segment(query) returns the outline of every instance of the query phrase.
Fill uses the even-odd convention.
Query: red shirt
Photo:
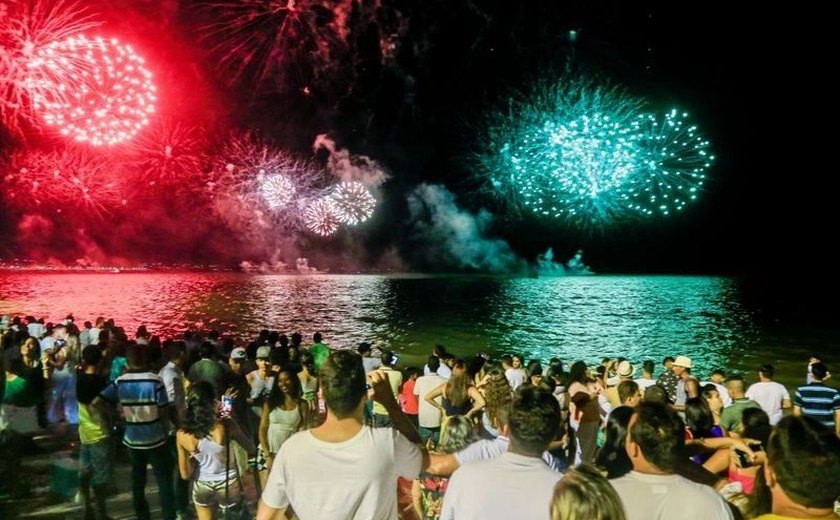
[[[414,389],[416,380],[409,379],[403,383],[401,394],[402,409],[405,414],[412,415],[419,415],[419,407],[418,396],[414,394]]]

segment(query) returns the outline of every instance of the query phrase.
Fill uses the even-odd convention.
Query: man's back
[[[532,520],[549,519],[549,508],[554,487],[563,475],[551,469],[541,458],[521,455],[509,451],[494,459],[465,464],[455,471],[449,481],[441,513],[441,520],[484,520],[521,518]]]
[[[301,520],[320,519],[374,519],[397,520],[396,483],[398,477],[414,480],[419,474],[423,458],[420,449],[392,428],[372,428],[365,426],[352,438],[343,442],[326,442],[318,439],[309,431],[299,432],[285,442],[279,452],[261,499],[270,507],[283,508],[290,504]]]
[[[626,475],[610,481],[622,501],[628,520],[668,520],[672,519],[691,520],[732,520],[733,514],[721,496],[710,487],[695,483],[677,475],[644,474],[632,471]]]
[[[163,383],[158,375],[150,372],[128,372],[118,378],[99,393],[102,398],[114,405],[120,403],[126,423],[123,443],[130,448],[141,449],[150,449],[163,445],[166,440],[166,431],[162,418],[161,409],[169,405],[168,397]]]
[[[834,388],[828,386],[821,382],[814,382],[807,385],[801,386],[797,389],[794,400],[794,405],[801,408],[802,414],[818,421],[831,429],[835,429],[835,411],[840,409],[840,391]]]
[[[750,399],[744,398],[735,399],[732,404],[724,408],[721,415],[721,425],[729,431],[734,431],[740,428],[743,411],[748,408],[760,408],[760,405],[756,402]]]
[[[782,404],[784,400],[789,400],[790,396],[786,388],[782,385],[774,381],[756,382],[750,386],[746,393],[747,397],[757,402],[764,411],[768,414],[771,424],[776,425],[782,418]]]
[[[200,360],[191,367],[188,376],[190,383],[195,383],[199,381],[203,381],[212,384],[218,396],[224,392],[223,383],[225,372],[225,368],[219,363],[211,359],[205,359]]]

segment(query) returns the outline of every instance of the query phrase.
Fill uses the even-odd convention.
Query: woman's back
[[[227,457],[223,427],[221,424],[217,424],[212,432],[206,437],[197,440],[196,448],[191,455],[196,462],[198,467],[198,473],[197,480],[204,481],[214,481],[225,480],[225,475],[229,472],[235,471],[235,467],[227,467]]]

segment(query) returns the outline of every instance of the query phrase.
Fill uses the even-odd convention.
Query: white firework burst
[[[365,221],[371,217],[376,206],[376,200],[370,192],[362,183],[354,181],[344,181],[337,185],[329,196],[335,204],[341,222],[350,225],[356,225]]]

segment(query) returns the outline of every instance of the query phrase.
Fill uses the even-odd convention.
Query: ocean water
[[[693,358],[700,378],[716,367],[752,374],[759,364],[772,361],[780,370],[780,378],[789,384],[799,384],[808,358],[814,351],[828,358],[840,349],[837,321],[810,311],[796,292],[768,291],[761,285],[733,278],[702,276],[593,276],[540,278],[422,275],[283,275],[206,272],[53,273],[0,272],[0,314],[33,315],[57,322],[72,312],[79,323],[100,316],[111,317],[131,334],[141,323],[164,338],[178,335],[187,329],[214,328],[244,341],[264,328],[288,333],[301,332],[307,340],[315,331],[323,332],[326,342],[337,348],[353,348],[361,341],[374,341],[399,353],[404,364],[419,364],[437,342],[445,345],[450,352],[466,357],[482,351],[494,355],[513,352],[545,361],[556,356],[569,363],[580,358],[594,365],[603,357],[625,356],[639,366],[645,358],[660,362],[664,356],[682,354]]]

